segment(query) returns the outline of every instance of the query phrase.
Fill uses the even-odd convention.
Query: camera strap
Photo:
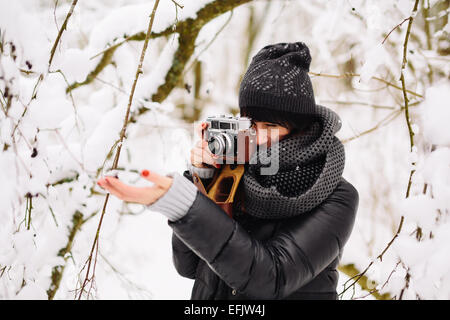
[[[208,196],[207,191],[206,191],[200,178],[197,173],[193,173],[192,175],[193,179],[193,182],[196,187],[200,190],[200,192],[207,196]]]
[[[234,199],[241,179],[244,173],[245,169],[243,164],[224,164],[221,170],[217,171],[212,184],[208,191],[206,190],[197,174],[193,173],[193,182],[201,192],[212,200],[224,210],[231,219],[232,217],[232,208]]]

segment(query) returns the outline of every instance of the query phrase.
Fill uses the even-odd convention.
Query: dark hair
[[[271,109],[263,107],[244,107],[240,109],[240,115],[248,117],[252,119],[252,121],[257,121],[275,123],[284,127],[291,129],[293,133],[301,133],[307,131],[311,126],[314,122],[318,121],[318,117],[316,115],[308,114],[300,114],[291,112],[281,111]]]

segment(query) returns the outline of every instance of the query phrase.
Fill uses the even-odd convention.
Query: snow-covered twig
[[[58,256],[63,258],[66,262],[70,256],[66,255],[71,252],[75,236],[80,229],[83,224],[88,220],[83,218],[83,214],[77,210],[72,218],[72,225],[69,229],[69,236],[65,247],[58,252]],[[47,291],[48,299],[51,300],[53,299],[60,285],[65,267],[65,265],[60,265],[53,267],[51,277],[51,283],[50,287]]]
[[[356,139],[362,136],[372,132],[386,125],[392,121],[396,118],[401,114],[402,110],[395,110],[389,114],[375,125],[375,126],[356,135],[347,139],[343,139],[342,142],[344,144],[348,142]]]
[[[103,69],[107,64],[101,62],[105,59],[105,54],[109,58],[116,49],[125,43],[131,41],[141,41],[145,39],[145,32],[138,32],[138,33],[125,37],[123,40],[99,52],[90,58],[91,60],[101,55],[104,55],[101,61],[97,66],[93,72],[96,70]],[[152,39],[164,36],[167,36],[175,32],[170,28],[168,28],[163,31],[158,33],[152,33],[149,38]],[[72,84],[69,88],[74,89],[77,87],[76,84]],[[89,75],[85,81],[85,82],[89,80]],[[84,82],[79,84],[80,85],[86,84]],[[98,73],[100,72],[95,72]]]
[[[412,23],[416,15],[418,6],[419,0],[415,0],[413,12],[409,18],[408,17],[409,21],[405,38],[403,45],[403,57],[402,62],[401,75],[400,79],[402,84],[402,90],[405,104],[403,108],[401,108],[405,110],[405,115],[408,127],[410,139],[410,150],[412,151],[414,145],[414,141],[413,139],[414,133],[411,126],[409,115],[409,100],[407,96],[407,91],[403,72],[406,66],[407,60],[407,49]],[[402,229],[404,220],[404,216],[402,214],[400,221],[396,234],[394,236],[381,253],[377,258],[381,261],[384,254],[391,246],[399,235]],[[373,265],[374,261],[371,261],[369,265],[366,268],[356,279],[350,286],[351,287],[355,285],[359,280],[369,269]],[[413,169],[410,173],[406,195],[407,199],[409,196],[410,189],[412,182],[412,176],[415,170]],[[407,283],[406,287],[402,291],[400,297],[401,298],[405,289],[407,287],[409,280],[409,273],[407,273]],[[346,287],[341,294],[348,290]]]
[[[134,289],[137,291],[142,292],[143,297],[147,298],[151,298],[152,297],[152,293],[147,290],[147,289],[140,286],[129,279],[120,271],[100,252],[99,254],[100,256],[110,268],[117,276],[120,281],[126,286]]]
[[[342,140],[343,143],[345,143],[360,137],[364,135],[372,132],[386,125],[391,122],[400,115],[404,108],[405,107],[401,107],[400,109],[395,110],[387,115],[387,116],[380,121],[373,127],[369,129],[350,138]],[[410,104],[410,107],[419,104],[419,102],[415,102],[412,104]]]
[[[413,12],[410,18],[407,29],[403,46],[403,59],[402,63],[400,81],[401,79],[404,100],[405,106],[404,104],[406,123],[407,123],[410,141],[410,151],[412,152],[414,145],[414,133],[411,125],[411,121],[409,113],[409,100],[407,96],[407,92],[404,75],[404,70],[406,66],[407,60],[407,52],[408,42],[413,21],[417,11],[419,0],[416,0],[414,5]],[[412,179],[412,174],[413,176],[415,169],[411,170],[409,181],[406,194],[406,198],[410,197],[409,196]]]
[[[146,36],[140,58],[139,64],[136,72],[134,81],[132,86],[125,117],[122,129],[120,135],[120,140],[113,163],[112,169],[116,169],[118,164],[122,145],[125,135],[127,126],[129,122],[129,116],[132,103],[136,86],[139,76],[143,73],[142,68],[145,55],[150,37],[157,8],[159,4],[159,0],[156,0],[151,14]],[[99,239],[99,235],[110,193],[106,195],[97,230],[88,260],[86,261],[85,266],[87,265],[87,269],[84,280],[79,290],[78,300],[80,300],[87,284],[93,281],[95,274],[95,269],[97,261]],[[92,276],[90,273],[91,265],[94,261]]]
[[[342,294],[350,287],[346,288],[346,284],[357,277],[356,283],[358,283],[362,289],[369,293],[364,297],[371,295],[378,300],[388,300],[392,298],[389,293],[380,294],[378,289],[375,288],[378,286],[375,281],[370,279],[364,275],[360,276],[360,272],[355,266],[354,264],[347,264],[345,265],[341,265],[338,267],[339,271],[345,274],[350,277],[344,284],[344,291],[338,295],[342,298]],[[356,292],[353,292],[352,299],[354,294]],[[354,290],[354,285],[353,288]],[[359,298],[354,298],[357,299]]]
[[[423,0],[422,3],[422,10],[424,21],[424,29],[426,36],[427,50],[432,50],[432,38],[430,26],[430,22],[428,19],[430,13],[430,9],[429,0]],[[428,75],[430,85],[433,81],[433,69],[432,65],[428,62],[427,61],[429,70]]]
[[[412,16],[405,18],[402,22],[395,26],[385,37],[382,42],[383,45],[384,43],[393,31],[398,28],[405,22],[412,19]]]
[[[181,5],[174,0],[170,0],[175,4],[176,7],[180,7],[181,9],[185,8],[183,7],[185,6]]]
[[[318,100],[322,103],[336,104],[343,105],[356,105],[365,106],[377,109],[381,109],[394,110],[399,108],[392,106],[390,106],[378,105],[365,102],[357,101],[348,101],[330,100],[322,99],[318,98]]]
[[[79,122],[79,117],[77,109],[74,98],[72,94],[73,93],[69,91],[68,93],[71,100],[74,111],[75,117],[74,115],[75,124],[78,130],[78,133],[81,134],[81,130]],[[65,75],[62,71],[63,70],[58,69],[58,70],[50,72],[51,73],[57,73],[61,74],[66,84],[69,85],[69,83]]]
[[[205,47],[198,53],[196,57],[193,58],[193,62],[191,63],[189,67],[187,67],[183,73],[182,78],[186,77],[185,76],[192,68],[196,63],[196,62],[202,53],[208,49],[217,38],[218,36],[225,28],[229,23],[230,22],[233,15],[233,9],[232,11],[231,9],[230,14],[227,20],[215,34],[213,37]]]
[[[399,226],[395,235],[383,250],[377,257],[381,262],[383,257],[383,256],[386,252],[391,246],[400,233],[402,229],[404,220],[404,216],[401,216]],[[343,290],[339,295],[343,295],[347,290],[355,285],[367,272],[374,263],[376,261],[374,260],[369,264],[364,271],[350,279],[348,281],[354,278],[356,278],[354,282],[348,287]]]
[[[180,21],[176,24],[176,28],[169,27],[159,33],[151,34],[149,38],[156,38],[162,36],[166,36],[175,33],[179,33],[179,46],[173,57],[174,63],[167,73],[165,79],[165,83],[158,87],[157,91],[152,97],[152,101],[157,102],[162,102],[176,85],[181,76],[186,64],[190,60],[195,48],[195,42],[200,30],[209,22],[220,15],[253,0],[229,0],[225,1],[217,0],[206,5],[196,13],[196,19],[188,19]],[[91,83],[104,68],[111,63],[114,52],[121,45],[129,41],[142,41],[145,35],[144,32],[139,32],[110,47],[96,55],[103,54],[102,58],[93,71],[89,73],[86,79],[82,83],[75,82],[68,87],[67,91],[73,90],[81,86]],[[141,108],[137,111],[137,115],[141,115],[149,110],[145,108]]]
[[[218,15],[222,14],[243,3],[250,1],[251,0],[233,0],[226,3],[216,1],[206,6],[207,10],[201,9],[197,16],[201,15],[197,23],[194,19],[192,23],[195,28],[201,29],[205,24]],[[47,292],[54,296],[59,288],[60,279],[63,275],[64,269],[64,265],[54,267],[55,275],[52,275],[52,284],[50,288]],[[65,183],[69,183],[78,179],[79,174],[75,172],[75,176],[63,178],[51,184],[47,184],[53,186]],[[97,66],[95,70],[95,75],[91,73],[88,76],[90,82],[95,79],[100,80],[95,76],[103,69]],[[143,39],[142,34],[146,35],[142,32],[128,38],[130,41],[133,40],[139,41]],[[83,224],[95,216],[99,212],[95,212],[83,219]],[[160,35],[164,35],[164,31],[158,34],[152,33],[149,35],[150,39],[154,38]],[[110,58],[116,47],[104,53]],[[74,88],[87,83],[83,83],[70,86],[66,91],[69,91]],[[80,228],[75,228],[73,236],[79,233]],[[101,194],[92,189],[91,190],[91,194]],[[88,262],[86,262],[80,273],[84,270]],[[163,126],[160,128],[174,128],[169,126]],[[159,127],[152,124],[152,128],[157,128]],[[79,286],[83,286],[81,280],[79,282]],[[109,61],[107,58],[103,57],[104,61]],[[131,117],[129,123],[135,120]],[[185,127],[191,127],[191,125],[186,124]],[[92,278],[88,276],[87,280],[92,280]],[[174,32],[172,30],[166,29],[172,33]],[[178,124],[177,127],[178,127],[183,124]],[[115,147],[111,148],[113,152]],[[103,68],[107,63],[103,64]],[[106,197],[110,196],[106,193]],[[183,69],[185,64],[183,62]],[[180,50],[183,52],[186,50]],[[118,171],[120,168],[116,168]]]
[[[170,0],[174,3],[175,7],[176,14],[175,23],[172,27],[173,30],[176,30],[176,26],[178,22],[178,7],[182,9],[185,7],[181,5],[174,0]]]
[[[59,31],[50,53],[49,64],[48,68],[50,68],[55,52],[63,32],[66,28],[69,20],[71,16],[78,1],[79,0],[73,0],[73,1],[70,8],[68,13],[64,21],[62,26]]]
[[[360,74],[352,73],[345,73],[341,75],[326,74],[322,73],[309,72],[310,75],[317,76],[335,78],[359,77],[361,76]],[[402,87],[397,86],[397,85],[386,80],[378,77],[372,77],[372,79],[379,81],[387,85],[402,91]],[[419,98],[423,98],[423,96],[422,95],[417,93],[410,90],[406,90],[406,92]]]

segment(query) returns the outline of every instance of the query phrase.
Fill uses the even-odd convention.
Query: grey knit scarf
[[[340,180],[344,169],[345,159],[344,147],[335,134],[341,127],[340,117],[333,111],[323,106],[317,105],[318,119],[307,132],[300,135],[292,135],[265,149],[259,150],[254,154],[242,178],[245,208],[246,213],[259,218],[274,219],[292,217],[309,211],[317,206],[331,194]],[[262,168],[269,168],[268,160],[273,159],[276,155],[279,160],[279,168],[277,173],[273,175],[261,175]]]

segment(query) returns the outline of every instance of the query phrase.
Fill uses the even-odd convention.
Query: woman
[[[253,59],[241,83],[239,97],[240,115],[250,117],[256,130],[258,145],[268,147],[259,149],[253,156],[256,161],[250,161],[240,182],[231,218],[217,205],[192,184],[192,175],[195,171],[207,187],[219,161],[208,151],[205,143],[199,142],[191,152],[191,166],[182,176],[176,173],[165,176],[143,171],[143,176],[156,184],[150,188],[134,188],[110,177],[98,181],[100,185],[121,199],[146,204],[153,211],[158,211],[166,215],[173,230],[173,261],[179,274],[195,280],[191,299],[337,299],[338,264],[352,230],[359,200],[357,190],[342,177],[344,166],[344,149],[342,143],[334,136],[341,126],[339,116],[329,109],[315,103],[313,89],[308,74],[311,59],[308,47],[302,42],[292,43],[281,43],[264,47]],[[261,174],[267,163],[259,160],[275,157],[279,160],[279,170],[271,175]]]

